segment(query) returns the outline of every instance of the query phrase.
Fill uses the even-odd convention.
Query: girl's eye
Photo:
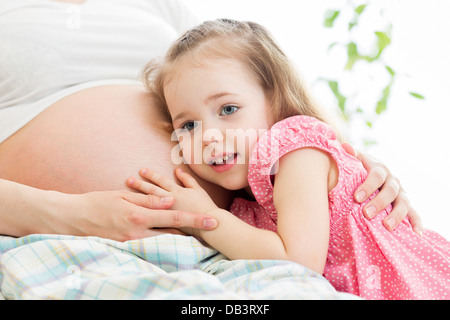
[[[181,127],[182,129],[190,131],[191,130],[195,129],[197,126],[197,122],[193,121],[191,121],[184,123]]]
[[[220,114],[222,116],[226,115],[230,115],[236,112],[239,108],[235,106],[231,105],[226,105],[221,109]]]

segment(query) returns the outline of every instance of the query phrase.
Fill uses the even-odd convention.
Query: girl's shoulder
[[[307,116],[292,116],[276,123],[267,131],[260,136],[257,143],[254,148],[250,157],[249,163],[248,180],[256,200],[270,211],[274,209],[272,197],[273,191],[273,185],[272,180],[278,169],[279,159],[289,152],[303,148],[317,148],[330,153],[337,161],[338,167],[345,152],[337,138],[335,130],[329,125],[315,118]]]
[[[326,136],[329,139],[337,140],[337,135],[334,129],[328,124],[313,117],[301,115],[293,116],[282,120],[274,124],[269,131],[273,134],[281,134],[280,137],[281,139],[290,137],[289,132],[294,133],[307,133],[310,138],[315,133]]]
[[[307,116],[294,116],[276,123],[270,129],[261,135],[251,154],[249,162],[248,179],[251,188],[257,202],[275,213],[272,196],[273,196],[273,180],[278,169],[279,159],[289,152],[303,148],[317,148],[330,154],[335,161],[339,172],[339,181],[337,186],[333,190],[334,193],[339,193],[340,188],[346,188],[354,190],[357,184],[361,183],[365,178],[366,172],[360,161],[347,153],[338,140],[335,130],[329,125],[315,118]]]
[[[249,166],[258,169],[268,168],[270,170],[265,174],[271,174],[270,169],[282,156],[291,151],[306,147],[315,147],[331,152],[337,148],[340,149],[341,147],[334,129],[329,125],[315,118],[307,116],[293,116],[280,121],[276,123],[267,131],[260,136],[250,158],[250,162]]]

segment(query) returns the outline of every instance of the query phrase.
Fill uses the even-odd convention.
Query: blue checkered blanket
[[[221,254],[192,237],[167,234],[155,237],[124,242],[119,242],[102,238],[49,235],[32,235],[20,238],[0,236],[0,299],[352,299],[357,297],[338,292],[321,276],[300,265],[286,261],[264,260],[229,260]]]

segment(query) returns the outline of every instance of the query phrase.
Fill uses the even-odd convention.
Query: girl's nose
[[[223,136],[221,132],[217,129],[209,129],[204,131],[203,136],[202,142],[204,146],[207,146],[211,144],[212,143],[216,143],[223,140]]]
[[[206,146],[207,146],[213,143],[217,143],[218,142],[215,138],[214,136],[212,137],[210,138],[212,139],[207,140],[203,139],[203,145]]]

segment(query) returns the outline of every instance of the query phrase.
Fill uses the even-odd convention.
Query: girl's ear
[[[272,127],[275,123],[276,122],[274,112],[275,109],[273,107],[270,103],[267,103],[266,106],[266,118],[267,122],[269,125],[269,127]]]
[[[172,123],[164,121],[160,123],[160,128],[165,132],[169,134],[172,134],[174,131],[174,127],[173,129]]]

